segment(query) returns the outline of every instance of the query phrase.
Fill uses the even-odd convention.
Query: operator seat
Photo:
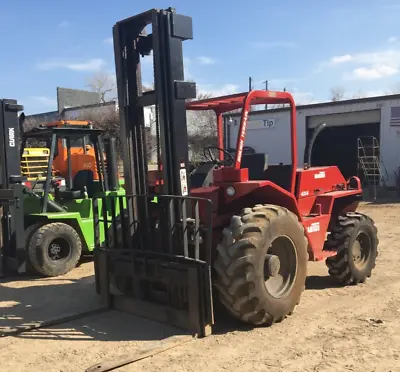
[[[268,167],[268,155],[264,153],[244,153],[242,157],[241,168],[247,168],[249,175],[249,180],[264,180],[264,173]]]
[[[85,189],[86,189],[88,196],[91,197],[93,196],[94,186],[94,176],[92,171],[88,170],[79,170],[73,180],[73,184],[72,189],[64,189],[56,191],[56,199],[62,199],[67,200],[80,199],[84,198],[85,194]]]
[[[244,154],[242,158],[242,168],[248,168],[249,176],[249,180],[267,180],[272,182],[279,186],[288,191],[290,190],[292,165],[276,164],[268,164],[268,158],[267,154],[261,153],[255,153],[253,154]]]
[[[287,191],[290,191],[291,180],[292,170],[292,164],[284,164],[280,163],[280,164],[269,165],[268,169],[264,173],[264,179],[272,182],[281,187]]]
[[[213,171],[218,167],[213,163],[203,163],[194,168],[194,169],[190,174],[190,184],[192,188],[196,188],[207,187],[213,182]]]

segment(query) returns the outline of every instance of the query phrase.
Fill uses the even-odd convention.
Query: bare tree
[[[111,75],[104,72],[98,72],[89,79],[87,83],[87,87],[93,91],[98,93],[100,97],[102,103],[108,102],[116,99],[116,83],[115,78]]]
[[[355,99],[365,98],[369,95],[362,90],[360,88],[357,92],[352,95],[352,98]]]
[[[43,120],[31,118],[28,118],[23,121],[23,130],[24,132],[28,132],[35,128],[36,128],[44,124],[46,124]],[[30,138],[25,142],[25,147],[46,147],[46,141],[42,139],[34,138]]]
[[[91,121],[94,127],[100,129],[104,132],[104,137],[111,137],[116,139],[117,148],[117,152],[120,159],[122,158],[122,153],[120,133],[120,119],[118,110],[115,110],[115,106],[111,106],[106,109],[103,107],[100,109],[93,109],[92,111],[83,113],[76,118],[78,120],[84,120]],[[155,150],[155,140],[151,133],[150,128],[145,128],[145,137],[147,154],[149,161],[152,157],[153,153]]]
[[[193,162],[200,160],[203,160],[203,149],[209,146],[217,146],[217,129],[216,116],[214,112],[210,110],[203,110],[199,111],[187,111],[188,136],[190,157]],[[202,93],[198,93],[196,99],[197,100],[201,100],[211,98],[212,94]]]
[[[330,98],[332,102],[340,101],[344,99],[345,93],[344,89],[341,87],[333,87],[335,88],[331,88],[330,93]]]
[[[281,108],[290,107],[290,105],[288,104],[269,104],[268,107],[270,109],[277,109]]]

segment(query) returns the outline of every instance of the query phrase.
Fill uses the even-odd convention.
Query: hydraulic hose
[[[320,132],[326,127],[326,123],[324,122],[325,123],[320,123],[314,130],[311,138],[307,148],[306,149],[304,159],[305,166],[310,167],[311,167],[311,159],[313,146],[316,139]]]

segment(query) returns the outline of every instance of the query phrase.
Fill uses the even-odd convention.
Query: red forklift
[[[303,167],[298,168],[296,128],[296,106],[290,92],[254,91],[199,101],[186,102],[196,96],[195,83],[184,81],[182,42],[192,38],[192,19],[169,10],[154,9],[118,22],[114,27],[114,42],[127,196],[108,197],[110,205],[126,205],[125,214],[108,216],[100,210],[95,210],[95,226],[102,223],[107,231],[105,244],[97,244],[95,251],[96,288],[107,306],[168,322],[202,336],[210,334],[214,320],[214,302],[218,301],[234,317],[252,325],[271,325],[282,320],[295,309],[305,288],[308,260],[326,260],[331,275],[344,285],[363,283],[374,269],[378,246],[377,229],[370,217],[356,212],[362,193],[360,181],[356,176],[346,180],[336,166],[312,167],[307,161]],[[267,164],[265,154],[243,154],[250,107],[259,104],[290,104],[291,164]],[[217,115],[218,147],[204,149],[205,161],[188,175],[188,138],[186,110],[213,110]],[[148,172],[144,138],[145,132],[143,108],[155,104],[158,161],[159,170]],[[222,114],[241,108],[241,116],[235,155],[224,149]],[[141,81],[140,59],[151,52],[154,60],[154,90],[144,92]],[[148,25],[153,29],[151,34],[145,33]]]

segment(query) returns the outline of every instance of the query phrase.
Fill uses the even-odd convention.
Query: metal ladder
[[[373,194],[374,199],[376,199],[376,192],[378,187],[386,187],[385,177],[384,176],[382,170],[385,170],[384,164],[381,160],[379,143],[376,137],[372,136],[357,137],[358,159],[358,165],[359,171],[363,171],[364,178],[362,183],[370,187]]]

